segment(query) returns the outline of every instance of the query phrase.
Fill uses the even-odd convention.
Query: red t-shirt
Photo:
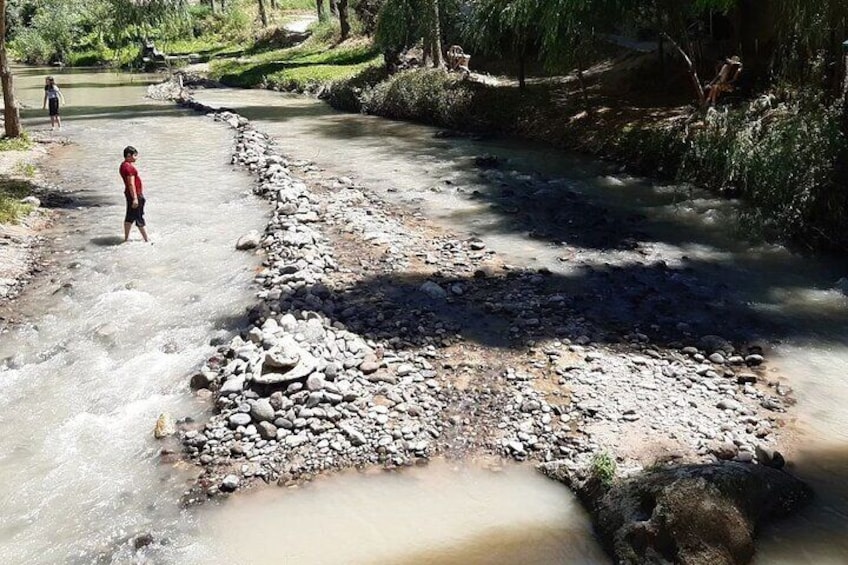
[[[119,168],[119,172],[124,182],[124,188],[125,196],[130,197],[132,196],[126,185],[126,179],[131,176],[134,176],[134,181],[136,193],[138,198],[141,198],[143,194],[143,184],[138,172],[132,162],[124,161]]]

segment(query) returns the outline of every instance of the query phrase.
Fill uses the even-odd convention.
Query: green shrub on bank
[[[400,72],[371,88],[363,95],[362,106],[366,112],[403,120],[412,120],[424,123],[454,127],[463,127],[469,123],[473,107],[473,93],[463,85],[461,80],[441,69],[420,69]]]
[[[737,193],[756,206],[758,219],[771,231],[782,237],[800,238],[819,237],[829,233],[828,239],[848,241],[843,234],[848,227],[848,213],[844,187],[840,187],[836,179],[837,163],[845,148],[845,140],[840,128],[841,109],[815,94],[806,93],[793,100],[777,102],[772,98],[762,97],[741,108],[709,111],[702,126],[690,134],[680,170],[682,177],[704,185]]]
[[[9,223],[16,223],[31,212],[33,208],[29,205],[20,202],[21,199],[32,194],[31,186],[28,182],[9,179],[0,179],[0,224]]]
[[[32,147],[33,143],[27,132],[22,132],[19,137],[13,138],[4,137],[0,138],[0,152],[5,151],[26,151]]]

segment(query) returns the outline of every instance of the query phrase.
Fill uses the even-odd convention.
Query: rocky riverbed
[[[56,187],[48,185],[40,173],[32,172],[27,176],[24,171],[37,171],[36,166],[41,164],[52,147],[66,142],[62,140],[49,139],[42,135],[34,134],[34,146],[30,149],[0,152],[0,182],[30,185],[33,194],[22,199],[22,202],[31,208],[31,212],[15,224],[0,224],[0,326],[14,314],[6,311],[7,306],[42,269],[42,259],[45,241],[42,234],[52,223],[52,215],[48,208],[59,203],[62,197]]]
[[[765,370],[764,344],[737,338],[743,328],[733,327],[733,340],[703,331],[728,323],[719,308],[712,320],[681,321],[689,304],[722,299],[727,291],[666,267],[661,257],[644,256],[644,269],[611,285],[604,281],[617,275],[615,268],[590,272],[578,287],[545,269],[531,271],[507,265],[480,240],[450,234],[421,215],[388,204],[351,179],[328,175],[312,164],[286,159],[285,150],[236,113],[220,112],[190,101],[184,103],[231,127],[236,134],[232,161],[256,177],[255,191],[269,201],[271,216],[264,233],[246,234],[236,245],[265,259],[256,279],[259,303],[250,313],[251,328],[218,348],[218,352],[191,380],[191,388],[215,407],[206,422],[182,421],[178,428],[183,450],[203,471],[185,501],[193,502],[249,486],[258,481],[292,484],[333,469],[378,465],[396,467],[415,464],[436,456],[500,455],[521,460],[564,460],[567,466],[585,467],[596,452],[611,452],[625,470],[670,460],[682,462],[755,461],[758,453],[770,453],[780,436],[791,391]],[[674,283],[674,293],[653,291],[658,280]]]

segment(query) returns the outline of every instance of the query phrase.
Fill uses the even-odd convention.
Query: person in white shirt
[[[59,114],[60,99],[63,106],[65,102],[64,96],[56,84],[53,77],[50,76],[45,79],[43,109],[49,106],[49,113],[51,121],[51,128],[54,129],[57,127],[61,130],[61,120]]]

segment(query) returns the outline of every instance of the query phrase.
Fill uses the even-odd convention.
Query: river
[[[404,473],[342,474],[302,488],[247,495],[220,505],[181,510],[176,501],[194,476],[191,469],[161,463],[151,429],[159,412],[202,417],[205,407],[188,394],[185,377],[215,350],[210,341],[236,332],[254,292],[249,283],[260,259],[233,251],[234,241],[246,231],[263,228],[268,209],[250,194],[251,178],[229,166],[231,132],[211,120],[142,98],[148,76],[80,71],[56,75],[68,101],[63,132],[74,144],[57,150],[49,165],[71,196],[51,237],[48,275],[29,288],[15,305],[22,322],[0,337],[0,562],[7,563],[226,563],[230,562],[351,563],[430,563],[605,563],[589,532],[586,518],[567,491],[526,467],[439,463]],[[799,437],[792,454],[797,470],[819,488],[819,502],[796,521],[767,533],[761,562],[844,562],[848,557],[846,495],[840,475],[845,452],[848,388],[842,374],[848,358],[845,297],[830,289],[845,267],[802,258],[775,247],[749,244],[728,228],[736,204],[622,175],[610,167],[537,146],[509,142],[434,138],[432,128],[334,112],[315,100],[258,91],[208,91],[200,100],[238,109],[279,140],[283,153],[314,161],[333,175],[349,175],[389,200],[417,209],[453,230],[477,235],[514,263],[571,272],[550,242],[531,237],[504,219],[476,190],[470,160],[482,153],[503,156],[516,176],[538,171],[580,193],[642,214],[648,219],[651,250],[673,261],[697,260],[700,268],[734,286],[755,312],[768,318],[778,366],[796,390]],[[145,178],[152,246],[136,241],[119,246],[123,202],[116,170],[123,145],[139,148],[139,168]],[[40,108],[44,70],[16,69],[20,101]],[[627,248],[587,244],[583,260],[628,262]],[[128,540],[147,531],[160,541],[134,557]],[[43,128],[46,121],[39,111],[26,111],[27,127]]]
[[[519,465],[493,471],[477,465],[457,466],[442,464],[404,474],[340,475],[290,495],[247,497],[232,504],[183,511],[177,501],[196,473],[181,465],[162,464],[151,427],[161,412],[202,417],[207,407],[188,395],[186,376],[215,351],[209,341],[237,332],[246,308],[253,303],[252,274],[260,259],[233,250],[237,237],[252,229],[263,229],[269,211],[251,192],[251,177],[230,167],[231,131],[206,118],[143,98],[147,84],[156,77],[80,71],[56,75],[68,101],[62,133],[74,143],[57,149],[45,168],[59,179],[69,198],[50,237],[48,275],[27,289],[15,306],[20,322],[0,338],[0,563],[244,563],[278,562],[282,553],[289,563],[337,563],[343,554],[360,563],[412,560],[423,551],[440,556],[439,563],[453,563],[470,558],[482,563],[605,562],[590,534],[587,520],[566,489]],[[152,246],[143,244],[135,231],[129,244],[119,244],[124,202],[117,172],[123,146],[131,144],[139,149],[138,166],[145,181]],[[40,107],[44,70],[16,69],[19,100],[31,107]],[[158,540],[139,555],[132,552],[132,539],[149,532]],[[29,110],[23,112],[28,129],[48,128],[41,112]],[[275,551],[266,538],[278,539],[288,549]],[[520,543],[532,538],[532,548]]]

